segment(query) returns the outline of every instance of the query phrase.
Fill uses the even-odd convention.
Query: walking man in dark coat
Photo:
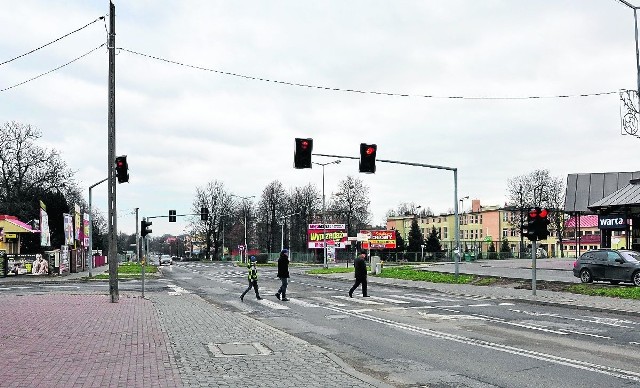
[[[277,276],[281,281],[281,286],[278,291],[275,295],[279,300],[286,301],[290,301],[286,296],[289,274],[289,252],[287,249],[283,249],[280,254],[278,261],[278,271]]]
[[[354,262],[355,276],[355,282],[349,291],[349,296],[353,298],[353,293],[356,289],[356,288],[362,284],[362,291],[363,297],[368,297],[367,290],[367,270],[365,258],[366,258],[366,251],[361,251],[360,255],[356,258]]]

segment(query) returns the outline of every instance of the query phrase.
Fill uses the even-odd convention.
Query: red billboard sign
[[[371,230],[369,231],[359,231],[363,234],[368,234],[368,241],[362,241],[362,249],[395,249],[396,247],[395,230]]]

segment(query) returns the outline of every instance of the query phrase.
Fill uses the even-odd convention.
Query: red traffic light
[[[309,142],[305,140],[304,140],[302,141],[301,141],[300,145],[303,150],[306,150],[308,148],[309,144]]]
[[[538,215],[542,218],[546,218],[548,216],[548,212],[547,209],[541,209]]]
[[[538,210],[536,209],[531,209],[529,213],[529,216],[532,218],[536,218],[538,215]]]
[[[372,147],[367,147],[365,152],[366,152],[367,155],[370,155],[374,153],[375,151],[376,150]]]

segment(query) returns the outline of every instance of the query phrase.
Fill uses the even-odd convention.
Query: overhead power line
[[[15,60],[30,54],[34,53],[34,52],[52,44],[64,38],[82,30],[83,29],[100,20],[104,20],[106,16],[100,16],[100,17],[89,23],[83,26],[56,39],[37,48],[25,53],[13,58],[0,63],[0,66],[4,65]]]
[[[58,70],[90,54],[97,50],[106,45],[106,43],[104,43],[99,46],[72,60],[64,64],[37,76],[19,83],[9,87],[0,90],[0,92],[3,92],[24,84],[34,80]]]
[[[189,64],[147,54],[124,48],[118,48],[118,50],[163,62],[204,71],[252,80],[280,84],[290,86],[301,87],[339,92],[381,95],[399,97],[410,97],[436,99],[482,100],[520,100],[543,99],[575,98],[584,97],[590,97],[606,95],[617,94],[619,91],[613,91],[589,93],[559,95],[537,96],[521,96],[509,97],[503,96],[493,97],[471,96],[446,96],[426,95],[375,91],[370,91],[306,84],[276,80],[224,71]]]

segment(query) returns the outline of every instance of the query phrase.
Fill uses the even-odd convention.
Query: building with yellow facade
[[[526,220],[526,214],[521,214],[520,210],[509,207],[493,206],[481,206],[480,200],[473,199],[470,211],[461,211],[459,215],[460,219],[460,246],[464,252],[469,252],[477,258],[480,254],[486,258],[492,243],[496,252],[500,251],[503,240],[507,240],[511,254],[516,258],[520,250],[521,239],[520,232],[521,219]],[[438,232],[443,250],[450,251],[455,248],[455,214],[426,215],[410,215],[391,217],[387,218],[387,230],[396,229],[405,241],[407,241],[412,221],[416,220],[421,231],[426,239],[434,228]],[[538,247],[542,249],[547,256],[554,256],[559,255],[559,245],[555,236],[549,236],[548,240],[538,241]],[[529,255],[531,243],[524,237],[523,242],[523,252]]]

